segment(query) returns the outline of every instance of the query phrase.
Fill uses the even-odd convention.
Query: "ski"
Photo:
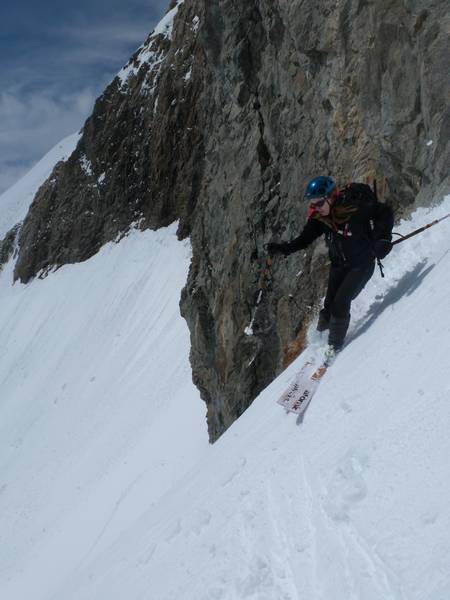
[[[297,383],[297,387],[296,392],[292,394],[291,402],[286,407],[286,411],[291,412],[299,416],[303,415],[311,401],[319,385],[320,381],[327,369],[327,365],[322,365],[316,369],[312,375],[308,376],[303,376]]]
[[[327,352],[323,361],[311,374],[309,367],[314,367],[314,362],[310,361],[306,362],[296,376],[294,380],[282,395],[277,401],[281,405],[285,408],[286,412],[291,412],[298,415],[301,420],[317,389],[321,380],[327,371],[334,359],[334,353]]]
[[[313,360],[308,360],[302,367],[288,387],[277,401],[277,403],[284,407],[287,412],[291,412],[291,407],[298,399],[301,395],[301,390],[305,387],[305,383],[309,382],[312,375],[315,371],[312,374],[310,367],[314,368],[314,364]]]

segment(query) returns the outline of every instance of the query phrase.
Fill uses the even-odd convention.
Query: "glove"
[[[288,254],[287,245],[286,243],[281,243],[271,242],[267,244],[267,249],[268,253],[272,256],[276,254],[282,254],[285,256]]]
[[[375,241],[374,248],[375,255],[378,259],[382,259],[386,257],[390,252],[392,249],[392,242],[388,240],[384,239],[379,239]]]

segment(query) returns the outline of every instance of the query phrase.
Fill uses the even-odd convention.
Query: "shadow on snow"
[[[378,317],[389,307],[398,302],[402,297],[411,295],[422,283],[427,276],[434,268],[436,264],[431,265],[425,269],[428,260],[426,259],[417,264],[412,270],[404,274],[400,280],[381,297],[377,296],[378,300],[371,304],[365,316],[361,318],[360,325],[348,336],[348,343],[352,342],[367,331]]]

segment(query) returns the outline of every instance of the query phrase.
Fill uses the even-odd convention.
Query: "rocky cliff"
[[[253,324],[253,335],[246,335],[265,258],[264,244],[271,239],[288,239],[298,233],[306,218],[301,196],[307,180],[318,173],[331,174],[340,182],[377,179],[384,199],[392,203],[399,215],[449,189],[450,72],[448,3],[444,0],[426,1],[300,0],[188,0],[173,2],[166,17],[100,97],[71,159],[59,165],[38,193],[20,232],[16,277],[25,281],[58,265],[88,259],[107,241],[120,238],[131,226],[158,228],[179,220],[179,237],[190,236],[193,252],[191,269],[180,305],[191,331],[193,376],[207,404],[210,436],[214,441],[249,405],[254,397],[302,347],[305,328],[316,309],[323,290],[326,259],[321,245],[287,259],[277,259]]]

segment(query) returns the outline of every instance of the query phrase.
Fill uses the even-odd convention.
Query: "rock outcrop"
[[[18,235],[20,228],[20,224],[17,224],[10,230],[0,242],[0,272],[4,266],[10,259],[13,255]]]
[[[207,404],[210,436],[213,441],[245,410],[257,394],[303,347],[305,330],[323,293],[326,258],[320,244],[310,251],[274,262],[271,281],[265,291],[253,324],[253,336],[245,333],[252,315],[260,272],[265,260],[264,244],[272,239],[288,239],[298,233],[306,218],[301,194],[308,179],[320,173],[331,174],[340,182],[377,179],[383,199],[393,204],[399,216],[449,189],[450,71],[448,6],[446,0],[370,2],[359,0],[308,2],[304,0],[260,0],[232,1],[187,0],[172,4],[171,11],[98,100],[74,155],[59,166],[38,193],[20,233],[16,276],[23,281],[58,265],[88,259],[106,242],[118,238],[132,226],[157,228],[179,220],[179,238],[190,236],[194,255],[180,307],[191,331],[193,376]]]
[[[21,230],[19,258],[16,267],[16,276],[26,282],[37,273],[62,264],[83,261],[97,252],[104,243],[117,239],[133,225],[157,229],[180,219],[180,235],[185,237],[189,231],[189,223],[194,212],[203,161],[203,136],[199,114],[201,107],[200,96],[203,91],[203,50],[198,42],[198,19],[193,6],[182,5],[182,18],[177,18],[177,28],[172,25],[178,7],[173,8],[96,102],[93,113],[84,126],[82,136],[75,151],[67,161],[58,164],[50,178],[40,189]]]

